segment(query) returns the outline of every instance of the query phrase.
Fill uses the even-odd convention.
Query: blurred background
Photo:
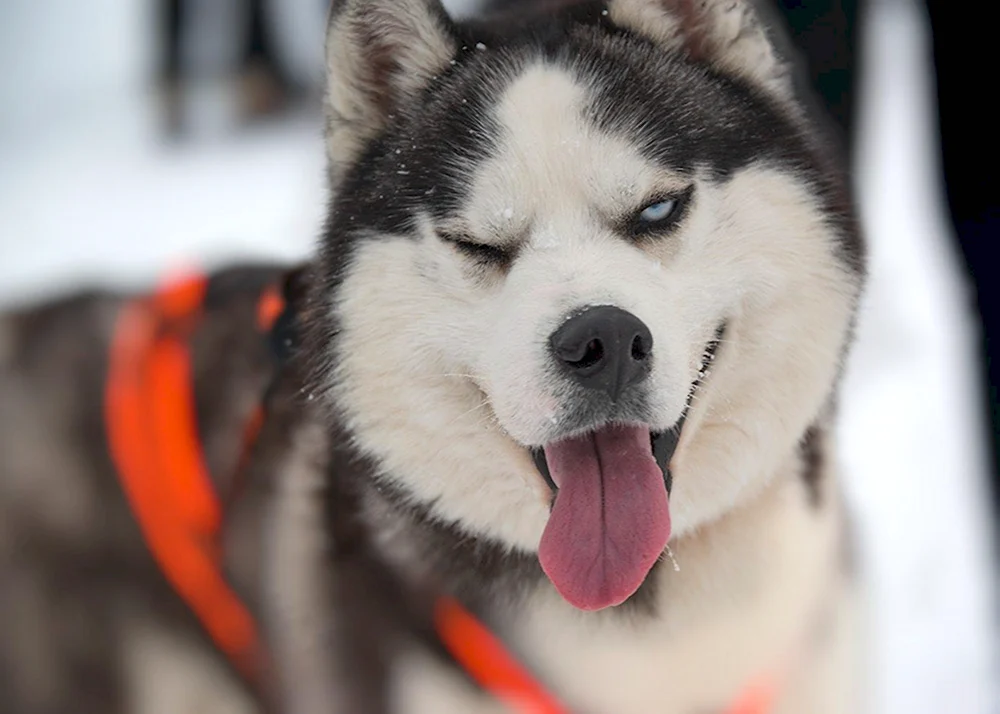
[[[872,681],[877,713],[922,714],[998,712],[995,559],[998,361],[990,362],[990,337],[997,339],[997,262],[991,260],[998,224],[995,172],[997,153],[981,83],[995,84],[987,22],[962,4],[890,0],[770,0],[793,31],[813,85],[850,150],[864,224],[871,243],[871,280],[847,377],[842,410],[841,455],[872,593],[874,640]],[[318,235],[325,205],[319,100],[323,70],[324,0],[0,0],[0,309],[92,284],[146,286],[169,268],[195,261],[209,268],[239,258],[299,259],[307,254]],[[453,12],[471,11],[474,0],[451,0]]]

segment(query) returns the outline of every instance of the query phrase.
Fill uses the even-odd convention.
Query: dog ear
[[[614,23],[638,33],[670,49],[684,53],[694,61],[706,63],[725,73],[748,80],[784,101],[793,97],[793,86],[789,66],[781,58],[763,25],[752,0],[610,0],[608,7],[610,17]]]
[[[423,89],[434,76],[446,67],[458,48],[452,22],[438,0],[333,0],[327,35],[327,144],[333,180],[337,182],[347,166],[359,156],[366,143],[379,133],[405,100]]]

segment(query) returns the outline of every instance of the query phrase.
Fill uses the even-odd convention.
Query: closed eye
[[[465,236],[445,233],[439,233],[440,238],[451,245],[458,252],[479,264],[500,269],[507,269],[514,258],[514,251],[490,244],[481,243],[471,240]]]
[[[680,193],[656,197],[647,203],[626,222],[626,232],[636,238],[668,232],[678,224],[684,217],[693,192],[693,185]]]

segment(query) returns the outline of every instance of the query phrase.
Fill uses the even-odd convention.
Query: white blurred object
[[[876,651],[877,714],[985,714],[996,711],[994,593],[985,433],[977,392],[983,389],[973,355],[978,326],[971,311],[970,286],[961,278],[938,169],[929,32],[926,21],[912,2],[876,3],[863,30],[865,70],[858,156],[858,185],[864,223],[871,244],[871,280],[846,383],[842,411],[842,450],[848,486],[860,516],[861,543],[872,578]]]
[[[0,148],[14,134],[34,134],[87,105],[109,101],[139,90],[152,74],[156,44],[150,33],[152,29],[152,2],[144,0],[0,0],[0,93]]]
[[[328,3],[323,0],[264,0],[262,8],[265,31],[276,55],[290,79],[305,87],[318,88],[323,81],[325,33]],[[190,62],[203,74],[226,72],[232,73],[237,69],[245,38],[250,26],[248,4],[242,0],[186,0],[185,8],[190,12],[186,35],[191,39],[186,50]]]
[[[250,23],[245,0],[182,0],[182,63],[185,73],[199,77],[218,77],[232,74],[237,69]]]
[[[0,138],[0,280],[0,303],[41,297],[93,282],[140,286],[156,280],[162,272],[197,259],[208,266],[239,258],[303,259],[321,231],[324,208],[324,153],[319,122],[267,126],[221,141],[189,143],[181,147],[163,147],[156,139],[155,124],[139,110],[143,103],[121,99],[110,108],[110,115],[32,144],[4,145]]]
[[[309,87],[321,85],[324,74],[324,46],[328,3],[324,0],[267,0],[265,9],[277,51],[293,79]],[[442,0],[442,4],[453,16],[460,17],[474,13],[484,0]]]
[[[291,79],[306,87],[320,87],[324,76],[324,47],[328,3],[324,0],[265,0],[264,7],[267,27],[277,55]],[[234,62],[232,50],[221,49],[213,44],[213,38],[220,36],[219,22],[246,22],[242,4],[229,0],[188,0],[194,15],[199,15],[198,19],[192,21],[192,29],[199,35],[194,43],[202,54],[198,59],[211,63]],[[483,0],[444,0],[443,4],[455,16],[471,15]]]
[[[328,3],[324,0],[267,0],[265,11],[277,52],[292,80],[306,87],[321,87],[324,75],[324,50]]]

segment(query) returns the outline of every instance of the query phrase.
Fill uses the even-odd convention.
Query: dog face
[[[320,383],[361,450],[376,459],[384,479],[466,532],[539,554],[542,566],[567,601],[587,610],[618,604],[634,593],[668,542],[728,511],[763,485],[825,406],[836,378],[861,283],[862,254],[837,177],[828,172],[795,102],[785,71],[747,5],[729,2],[688,3],[659,0],[565,3],[507,22],[456,27],[431,0],[342,0],[334,6],[330,32],[329,153],[335,194],[322,263],[324,324],[313,343]]]

